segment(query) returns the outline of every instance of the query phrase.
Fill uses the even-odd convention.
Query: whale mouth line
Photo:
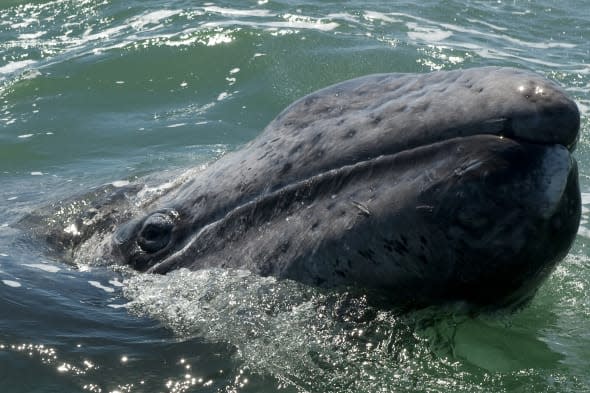
[[[319,172],[312,174],[309,176],[271,189],[271,192],[276,192],[302,182],[309,181],[317,177],[330,173],[338,172],[343,169],[366,165],[377,160],[381,160],[405,154],[411,154],[416,151],[424,149],[434,148],[436,145],[440,145],[454,140],[459,141],[466,141],[478,138],[485,138],[510,141],[520,144],[526,144],[549,148],[560,146],[566,149],[573,161],[573,153],[576,147],[576,142],[568,144],[550,141],[546,141],[519,136],[515,136],[513,131],[508,127],[503,127],[501,132],[487,132],[452,136],[448,138],[432,141],[391,152],[385,152],[381,154],[370,156],[356,160]],[[257,199],[265,194],[261,194],[254,197],[252,200]],[[508,121],[508,119],[502,119],[502,121]],[[495,123],[500,120],[494,120]]]
[[[475,124],[471,124],[449,129],[445,132],[451,135],[449,138],[444,138],[438,141],[442,141],[457,138],[464,138],[487,135],[510,139],[517,142],[534,144],[539,145],[563,145],[571,154],[575,151],[577,143],[577,137],[569,142],[565,139],[559,140],[559,134],[552,134],[548,136],[540,127],[533,127],[519,131],[518,122],[519,120],[515,117],[501,117],[499,118],[492,118]],[[419,146],[425,146],[430,143],[427,143]],[[565,138],[567,133],[563,133]]]

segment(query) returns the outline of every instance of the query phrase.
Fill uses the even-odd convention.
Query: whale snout
[[[453,261],[453,268],[449,273],[441,298],[460,300],[469,299],[470,303],[482,306],[500,307],[522,303],[531,297],[544,279],[551,273],[559,261],[564,258],[576,236],[581,214],[581,202],[578,178],[577,164],[566,147],[559,145],[542,145],[503,139],[492,141],[479,141],[478,145],[485,146],[486,153],[477,153],[477,146],[472,149],[473,154],[486,159],[485,164],[463,175],[461,179],[450,179],[442,190],[428,196],[430,202],[439,201],[441,207],[433,218],[432,229],[437,225],[433,222],[444,222],[448,223],[444,240],[450,247],[446,258]]]
[[[509,78],[500,78],[496,75],[492,76],[497,79],[491,84],[498,90],[495,96],[497,101],[493,104],[505,108],[506,113],[512,113],[507,119],[506,127],[502,132],[504,136],[537,143],[563,145],[571,151],[575,149],[579,136],[580,114],[576,103],[565,94],[562,88],[552,81],[534,76],[526,75],[519,79]]]

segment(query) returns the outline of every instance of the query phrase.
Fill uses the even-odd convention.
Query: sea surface
[[[202,2],[183,0],[1,0],[0,5],[0,393],[37,392],[590,392],[590,6],[586,0],[408,1],[311,1],[267,0]],[[584,207],[580,232],[571,251],[528,306],[516,312],[469,316],[454,309],[427,310],[401,315],[371,306],[363,296],[307,287],[294,282],[257,277],[246,272],[213,269],[197,272],[180,270],[162,277],[134,273],[122,268],[65,263],[10,225],[32,211],[106,183],[122,184],[152,174],[165,178],[188,168],[198,168],[253,139],[280,110],[299,97],[330,84],[361,75],[385,72],[424,72],[492,65],[524,68],[558,81],[578,103],[582,116],[582,132],[577,151]]]

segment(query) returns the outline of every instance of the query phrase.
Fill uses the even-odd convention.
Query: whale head
[[[557,84],[531,72],[508,68],[489,67],[427,74],[380,74],[353,79],[310,94],[289,106],[251,143],[219,159],[130,219],[128,214],[110,227],[107,255],[142,272],[163,273],[182,267],[193,269],[214,267],[243,268],[261,274],[296,280],[313,285],[360,288],[383,295],[394,305],[418,307],[460,300],[483,308],[519,304],[530,297],[569,250],[579,226],[581,205],[576,162],[572,155],[578,139],[580,116],[576,105]]]

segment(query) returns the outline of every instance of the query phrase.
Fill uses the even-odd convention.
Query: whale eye
[[[166,247],[170,241],[172,232],[174,225],[172,218],[164,213],[159,212],[153,214],[146,219],[138,235],[138,244],[142,250],[148,253],[154,253]]]

